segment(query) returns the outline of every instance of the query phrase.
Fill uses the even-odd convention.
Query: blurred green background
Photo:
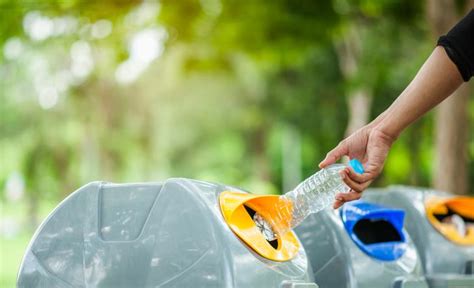
[[[282,193],[315,171],[320,160],[346,135],[377,116],[401,93],[433,49],[440,32],[444,33],[473,5],[471,1],[424,1],[402,0],[262,1],[181,0],[145,1],[106,0],[100,1],[0,0],[0,186],[0,287],[13,287],[21,257],[37,225],[66,196],[82,185],[95,180],[118,182],[158,181],[171,177],[185,177],[234,185],[255,193]],[[436,187],[455,193],[469,193],[474,181],[474,140],[468,129],[474,115],[474,100],[465,97],[461,107],[463,120],[447,128],[436,126],[436,114],[432,112],[404,132],[391,151],[383,173],[372,186],[398,184]],[[442,148],[441,130],[461,137],[452,156]],[[458,167],[448,175],[437,163],[443,163],[444,155]],[[467,87],[463,94],[473,95]]]

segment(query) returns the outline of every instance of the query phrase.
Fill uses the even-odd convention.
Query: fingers
[[[357,182],[351,179],[348,175],[343,172],[340,174],[342,174],[341,176],[346,185],[350,187],[353,190],[360,193],[361,192],[365,189],[363,186],[363,184]]]
[[[320,162],[319,166],[320,168],[324,168],[334,163],[340,159],[340,158],[348,153],[348,148],[344,141],[341,141],[335,148],[329,152],[327,154],[324,160]]]
[[[354,169],[350,168],[344,170],[346,171],[348,176],[353,180],[357,182],[362,183],[372,180],[373,180],[373,178],[372,173],[371,173],[367,171],[361,174],[355,172]]]
[[[350,168],[346,168],[340,172],[341,177],[346,184],[351,188],[351,191],[347,193],[340,193],[336,195],[336,199],[333,205],[333,208],[336,209],[342,206],[346,202],[360,199],[363,191],[369,186],[373,179],[369,179],[370,175],[363,177],[365,173],[361,175],[356,173]],[[358,182],[355,178],[364,182]]]
[[[360,193],[362,192],[371,184],[372,180],[370,179],[364,182],[359,182],[353,179],[350,174],[350,169],[345,169],[340,172],[340,174],[342,179],[344,183],[356,192]],[[357,174],[358,175],[357,173],[353,172],[353,174]]]
[[[338,200],[336,199],[333,205],[333,209],[337,209],[342,206],[345,202],[342,200]]]
[[[333,205],[333,208],[336,209],[340,207],[346,202],[357,200],[361,198],[362,194],[351,190],[349,193],[341,193],[337,194],[335,199],[336,199]]]

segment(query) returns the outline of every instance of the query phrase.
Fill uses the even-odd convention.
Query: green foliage
[[[22,54],[13,59],[6,59],[0,68],[3,76],[1,140],[5,160],[1,170],[0,181],[4,184],[14,170],[23,175],[29,194],[62,198],[72,188],[94,179],[121,181],[143,181],[175,175],[209,179],[240,185],[253,178],[277,184],[270,190],[277,191],[281,182],[280,138],[269,141],[282,124],[296,127],[302,138],[304,175],[311,173],[320,159],[343,137],[347,120],[346,95],[358,86],[369,87],[373,95],[373,117],[385,109],[409,81],[432,45],[418,45],[427,33],[417,19],[422,13],[422,3],[418,1],[274,1],[270,4],[265,1],[170,1],[137,3],[128,1],[82,1],[2,2],[2,47],[15,40],[21,43]],[[162,27],[166,30],[164,53],[150,63],[134,83],[122,85],[116,81],[117,68],[131,57],[130,40],[142,30]],[[42,109],[38,104],[38,83],[54,80],[71,67],[73,49],[85,44],[91,52],[94,67],[85,78],[70,82],[52,108]],[[336,44],[350,28],[357,26],[360,32],[361,51],[358,72],[348,79],[341,74]],[[75,27],[71,33],[49,35],[46,39],[34,40],[27,30],[27,18],[36,12],[54,22],[67,17],[73,18]],[[422,133],[428,140],[410,144],[409,137],[402,137],[392,154],[392,166],[405,165],[407,155],[415,155],[413,151],[430,151],[431,121],[424,121],[414,133]],[[414,178],[389,167],[379,185],[387,184],[393,181],[427,185],[429,181],[429,157],[421,153],[420,162],[423,172]],[[110,21],[113,31],[104,38],[91,36],[95,24],[104,19]],[[420,169],[409,165],[402,170]],[[266,168],[256,168],[262,160]],[[36,77],[43,72],[47,77]]]
[[[2,47],[16,39],[21,43],[22,53],[14,59],[4,59],[1,69],[3,76],[1,141],[5,156],[0,175],[0,182],[5,183],[13,171],[19,171],[25,179],[27,193],[60,198],[73,188],[93,179],[120,181],[141,181],[177,175],[241,184],[253,178],[277,184],[271,190],[278,190],[281,179],[280,139],[269,141],[282,124],[294,126],[302,136],[304,176],[311,173],[320,159],[343,137],[348,118],[345,95],[360,86],[370,87],[373,95],[373,117],[385,109],[409,81],[432,45],[419,45],[420,39],[426,39],[424,28],[417,19],[422,13],[421,1],[275,1],[270,4],[265,1],[171,1],[136,3],[128,1],[81,1],[3,2]],[[164,27],[166,34],[164,53],[149,66],[134,83],[122,85],[116,81],[117,68],[131,57],[130,41],[139,31]],[[43,110],[38,104],[38,82],[47,82],[71,68],[72,50],[85,43],[90,47],[94,67],[86,78],[71,82],[60,93],[57,105]],[[362,44],[358,72],[349,78],[342,77],[336,44],[353,25],[358,27]],[[74,32],[54,35],[39,40],[32,39],[25,25],[33,12],[54,22],[69,16],[74,20]],[[407,137],[402,137],[392,155],[391,165],[398,166],[412,151],[429,150],[431,136],[429,130],[418,128],[416,133],[426,134],[426,141],[410,144]],[[380,185],[397,181],[428,185],[430,178],[428,156],[419,156],[423,171],[414,180],[407,172],[401,173],[396,169],[388,169]],[[104,19],[110,21],[113,31],[104,38],[92,37],[94,25]],[[256,168],[261,161],[255,159],[264,159],[266,168]],[[431,127],[431,121],[424,121],[420,127]],[[38,72],[49,76],[37,79]],[[419,169],[407,166],[404,170]]]

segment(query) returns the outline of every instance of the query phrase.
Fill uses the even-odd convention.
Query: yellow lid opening
[[[426,201],[425,206],[426,214],[429,221],[440,233],[452,242],[463,245],[474,245],[474,197],[458,197],[448,198],[432,197]]]
[[[279,196],[275,195],[256,195],[239,192],[224,191],[219,196],[219,202],[221,210],[225,220],[233,232],[252,249],[261,256],[274,261],[287,261],[295,257],[300,247],[298,240],[291,230],[283,235],[278,236],[276,245],[268,241],[256,225],[249,212],[249,208],[259,214],[266,219],[269,219],[278,212],[275,209],[279,200]],[[280,218],[291,220],[291,215],[286,215],[289,217],[277,217]],[[289,225],[289,222],[285,223],[281,223],[281,225]],[[291,207],[285,210],[291,211]],[[287,203],[284,205],[291,205]]]

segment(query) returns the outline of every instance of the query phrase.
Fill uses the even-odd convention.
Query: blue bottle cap
[[[360,161],[354,158],[349,161],[349,165],[355,172],[359,174],[363,174],[364,173],[364,169],[363,166]]]

